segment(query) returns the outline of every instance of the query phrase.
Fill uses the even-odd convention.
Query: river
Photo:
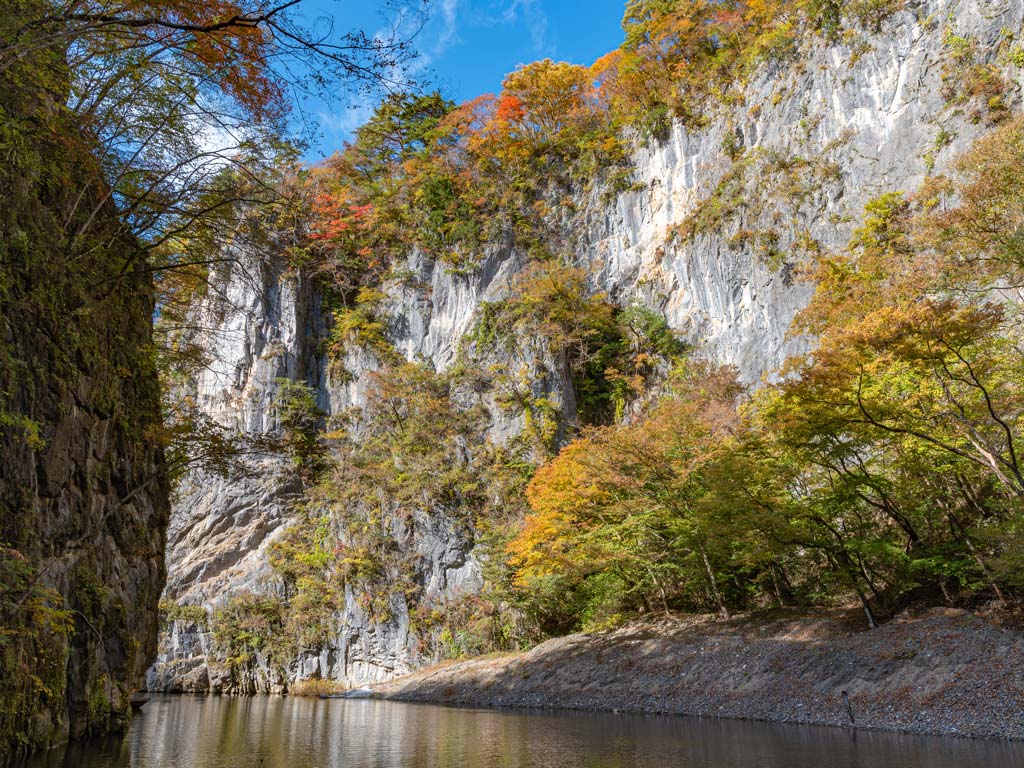
[[[27,764],[33,768],[106,768],[113,765],[137,768],[312,768],[334,766],[349,768],[679,768],[1010,768],[1024,765],[1024,744],[945,738],[928,738],[869,732],[724,720],[565,712],[472,710],[374,700],[267,697],[156,696],[137,714],[124,737],[81,743],[40,755]]]

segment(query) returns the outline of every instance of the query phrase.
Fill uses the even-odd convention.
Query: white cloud
[[[343,142],[351,139],[357,129],[365,123],[372,116],[375,106],[370,100],[361,100],[338,112],[319,111],[317,115],[317,119],[325,138],[324,147],[339,148]]]
[[[512,0],[511,4],[504,9],[501,15],[501,22],[506,23],[515,23],[521,19],[528,27],[530,33],[532,46],[536,52],[551,55],[554,47],[549,44],[547,34],[548,20],[539,0]]]
[[[441,55],[449,48],[460,41],[458,34],[458,14],[459,0],[442,0],[441,10],[443,26],[429,53],[430,58],[434,58]]]

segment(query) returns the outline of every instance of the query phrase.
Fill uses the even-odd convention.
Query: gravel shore
[[[933,609],[901,616],[874,630],[858,629],[848,613],[834,612],[812,618],[795,615],[724,620],[715,617],[651,618],[605,632],[573,635],[548,641],[526,653],[469,660],[432,667],[375,688],[375,694],[390,699],[483,707],[535,707],[693,715],[834,726],[854,726],[889,731],[1024,740],[1024,631],[1000,627],[975,614],[951,609]]]

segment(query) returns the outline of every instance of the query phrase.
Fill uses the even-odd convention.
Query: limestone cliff
[[[809,37],[793,59],[762,66],[745,86],[743,104],[710,105],[706,127],[695,129],[676,123],[661,140],[634,141],[632,187],[623,193],[599,186],[575,192],[573,209],[555,222],[570,235],[575,262],[588,270],[594,291],[605,291],[620,307],[637,302],[659,313],[705,356],[737,367],[748,385],[772,374],[804,342],[786,333],[813,288],[800,280],[800,266],[846,243],[868,200],[887,191],[916,189],[929,174],[940,172],[1000,115],[992,111],[1020,102],[1020,67],[999,58],[997,42],[1024,22],[1024,3],[1019,0],[932,0],[908,4],[875,31],[866,30],[840,43]],[[369,375],[379,366],[372,350],[351,349],[343,363],[347,376],[337,376],[318,343],[332,319],[314,287],[272,255],[246,252],[216,279],[217,293],[230,299],[228,310],[198,307],[203,344],[215,363],[194,382],[196,401],[216,420],[244,431],[279,430],[269,406],[279,377],[305,381],[316,391],[321,409],[330,416],[365,403]],[[289,522],[289,500],[296,490],[285,468],[269,459],[257,478],[234,482],[193,477],[182,490],[172,512],[168,599],[212,608],[240,589],[279,590],[267,568],[266,549]],[[513,245],[493,244],[472,274],[456,273],[416,252],[409,253],[405,280],[386,285],[387,337],[401,355],[442,371],[454,366],[484,303],[502,298],[528,257]],[[294,680],[323,677],[349,686],[387,679],[422,664],[428,657],[416,647],[406,606],[398,604],[386,623],[375,622],[352,600],[347,600],[334,641],[297,657],[284,677],[259,668],[243,690],[274,690]],[[397,545],[416,552],[425,601],[442,601],[480,585],[480,574],[470,536],[439,514],[395,527]],[[151,689],[238,689],[207,655],[209,636],[192,620],[179,619],[165,627],[158,661],[147,677]],[[999,67],[1010,84],[1000,106],[950,98],[958,85],[948,49],[950,36],[975,40],[981,60]],[[544,377],[534,379],[535,394],[550,394],[565,414],[576,408],[571,376],[555,361],[546,361]],[[522,430],[522,419],[493,411],[489,437],[500,442]]]

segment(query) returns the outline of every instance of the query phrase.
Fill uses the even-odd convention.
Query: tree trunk
[[[710,586],[713,596],[719,607],[719,611],[723,618],[730,619],[730,614],[723,597],[719,589],[718,584],[705,549],[701,547],[701,555],[709,580]]]

